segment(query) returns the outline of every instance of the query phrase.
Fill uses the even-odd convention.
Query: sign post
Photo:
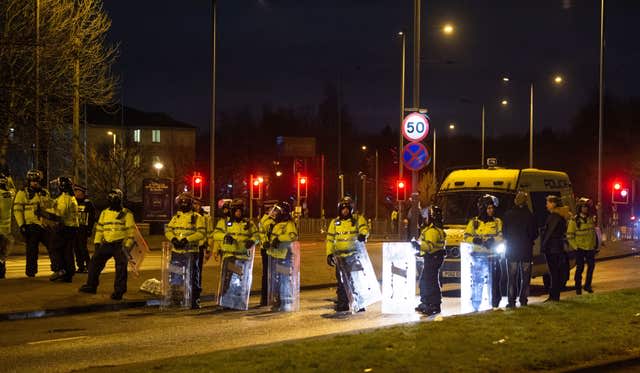
[[[402,125],[402,131],[403,137],[410,142],[404,147],[402,156],[404,166],[412,170],[412,196],[411,207],[412,211],[408,233],[409,237],[417,236],[419,208],[418,197],[418,176],[417,171],[421,169],[431,161],[431,157],[429,151],[420,142],[425,139],[429,131],[429,121],[426,115],[419,112],[410,112],[404,119]]]

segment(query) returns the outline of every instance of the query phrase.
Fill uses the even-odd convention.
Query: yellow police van
[[[565,206],[569,206],[572,212],[575,211],[575,199],[570,180],[567,174],[563,172],[537,169],[510,169],[495,167],[490,167],[482,169],[461,169],[450,172],[441,185],[435,197],[435,203],[442,208],[445,230],[447,235],[446,242],[447,257],[441,271],[441,279],[443,283],[460,282],[460,246],[465,228],[469,220],[478,214],[477,201],[483,194],[491,194],[499,198],[499,205],[496,210],[496,216],[502,217],[507,210],[513,207],[516,193],[520,190],[527,192],[529,196],[528,206],[534,215],[539,229],[544,226],[548,213],[546,206],[546,195],[553,195],[560,196]],[[547,269],[545,257],[540,251],[540,237],[535,242],[533,251],[534,259],[531,277],[544,276],[546,286],[548,282]],[[570,267],[565,270],[567,281]]]

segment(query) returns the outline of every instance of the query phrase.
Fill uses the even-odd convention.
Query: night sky
[[[481,104],[487,105],[487,134],[494,135],[508,132],[525,133],[528,129],[529,83],[535,83],[535,118],[537,131],[545,127],[567,129],[573,116],[597,94],[599,46],[599,0],[428,0],[423,2],[422,106],[429,108],[433,126],[444,131],[448,123],[456,122],[457,130],[476,135],[480,133]],[[218,112],[248,107],[258,113],[263,105],[315,108],[321,102],[326,84],[341,81],[344,99],[359,129],[376,132],[386,125],[398,126],[401,44],[397,31],[407,30],[407,106],[411,106],[412,32],[413,0],[219,0],[218,5]],[[210,2],[153,0],[119,1],[105,1],[105,8],[113,20],[110,39],[121,43],[121,56],[115,69],[122,77],[124,103],[142,110],[166,112],[177,119],[197,126],[207,133],[210,119]],[[619,98],[640,97],[640,48],[636,31],[640,15],[640,0],[607,0],[606,19],[606,93]],[[449,21],[457,27],[454,36],[444,36],[439,28]],[[552,76],[561,73],[566,82],[560,87],[552,85]],[[499,106],[503,97],[512,102],[507,108]],[[499,79],[506,74],[513,80],[506,85]]]

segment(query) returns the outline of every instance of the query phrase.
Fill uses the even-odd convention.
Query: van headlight
[[[506,251],[506,247],[505,243],[499,243],[496,247],[495,249],[496,253],[500,254],[504,254]]]
[[[469,255],[473,250],[473,245],[466,242],[462,242],[460,245],[460,250],[462,255]]]

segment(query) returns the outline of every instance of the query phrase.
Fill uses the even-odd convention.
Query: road
[[[78,315],[65,317],[7,322],[0,322],[0,354],[3,358],[0,371],[66,371],[95,366],[117,365],[284,341],[340,333],[351,332],[409,322],[418,322],[422,319],[417,315],[381,315],[379,304],[371,307],[366,312],[342,319],[330,318],[333,293],[332,289],[303,291],[301,301],[302,312],[287,314],[271,314],[264,308],[255,308],[245,312],[235,311],[221,311],[209,303],[202,310],[162,312],[155,308]],[[634,256],[621,259],[599,262],[594,277],[594,288],[596,292],[610,291],[618,289],[640,287],[640,256]],[[459,298],[444,297],[443,313],[445,317],[457,314],[459,310]],[[541,286],[541,278],[533,281],[533,295],[530,299],[531,304],[540,302],[545,298]],[[568,291],[562,294],[563,298],[575,295]],[[252,298],[252,304],[257,303],[257,298]]]

